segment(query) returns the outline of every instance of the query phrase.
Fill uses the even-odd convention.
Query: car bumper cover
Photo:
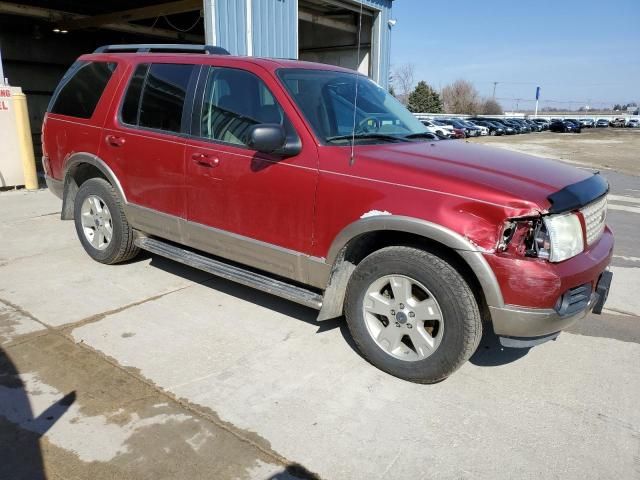
[[[64,186],[63,182],[55,179],[47,175],[45,178],[48,189],[55,195],[62,200]]]
[[[489,307],[491,314],[495,333],[499,336],[502,344],[511,347],[528,347],[555,338],[559,332],[567,328],[577,321],[583,318],[591,311],[596,314],[600,314],[608,295],[613,274],[609,271],[604,271],[600,277],[595,289],[591,294],[589,299],[581,309],[562,314],[562,309],[541,309],[507,305],[501,308]]]

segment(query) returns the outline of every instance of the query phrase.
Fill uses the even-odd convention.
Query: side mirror
[[[276,124],[259,124],[251,127],[249,134],[248,146],[253,149],[265,153],[272,153],[284,146],[286,139],[286,134],[283,126]]]
[[[263,153],[286,156],[290,156],[297,155],[301,150],[300,139],[296,138],[289,139],[283,126],[279,124],[258,124],[251,127],[249,133],[248,146],[253,149]]]

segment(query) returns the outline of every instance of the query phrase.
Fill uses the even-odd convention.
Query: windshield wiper
[[[404,142],[409,141],[404,138],[386,134],[376,133],[370,132],[372,133],[365,133],[357,134],[354,136],[350,134],[348,135],[342,135],[330,137],[327,138],[326,141],[330,142],[342,140],[351,140],[352,138],[359,139],[377,139],[390,141],[397,142]]]
[[[419,133],[415,133],[406,135],[402,138],[409,139],[422,138],[426,138],[432,140],[437,140],[439,139],[437,135],[433,133],[427,132],[421,132]]]

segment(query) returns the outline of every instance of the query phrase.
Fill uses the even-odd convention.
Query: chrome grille
[[[599,239],[603,233],[606,221],[607,207],[607,197],[605,196],[581,209],[581,212],[585,220],[587,245],[590,245]]]

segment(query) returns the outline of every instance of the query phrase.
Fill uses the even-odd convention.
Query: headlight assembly
[[[500,244],[498,246],[498,251],[509,251],[515,254],[530,257],[545,259],[551,262],[560,262],[570,258],[582,252],[584,248],[584,237],[582,225],[577,214],[571,214],[552,215],[534,219],[512,220],[505,223]]]
[[[584,248],[583,231],[578,215],[574,214],[568,214],[564,215],[553,215],[544,218],[534,239],[539,258],[547,258],[551,262],[560,262],[570,258],[582,252]]]

